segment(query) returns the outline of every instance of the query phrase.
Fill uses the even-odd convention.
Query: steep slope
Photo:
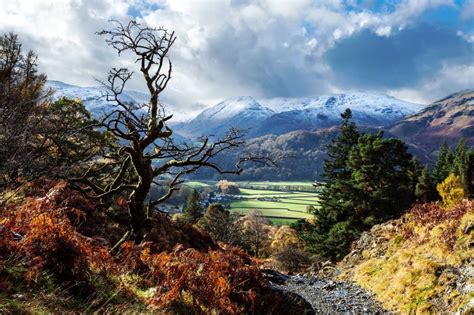
[[[419,112],[396,123],[389,129],[391,133],[418,147],[431,153],[439,148],[442,142],[446,140],[449,144],[453,145],[462,137],[466,140],[469,145],[474,145],[474,90],[467,90],[452,94],[447,97],[435,102]]]
[[[399,219],[375,226],[369,231],[364,233],[353,247],[353,251],[338,265],[341,271],[340,278],[353,281],[376,294],[375,298],[381,302],[387,309],[402,314],[472,314],[474,307],[474,202],[465,200],[462,203],[451,208],[443,208],[437,203],[415,205],[409,212]]]
[[[408,115],[414,114],[423,107],[423,105],[406,102],[384,94],[363,93],[325,95],[311,98],[279,98],[255,100],[251,97],[241,97],[224,101],[206,110],[194,119],[180,125],[177,131],[186,136],[192,136],[206,134],[215,134],[221,136],[230,127],[235,127],[249,129],[249,137],[254,137],[272,134],[279,135],[298,130],[304,130],[308,131],[317,128],[326,128],[338,125],[340,120],[340,115],[346,108],[350,108],[353,112],[354,119],[357,124],[362,126],[377,127],[389,125]]]
[[[267,118],[273,115],[273,111],[261,105],[253,98],[249,96],[242,96],[225,100],[212,107],[205,110],[192,120],[186,123],[183,123],[176,126],[177,132],[186,137],[191,137],[195,138],[204,135],[213,135],[217,137],[223,136],[231,127],[246,129],[254,127],[259,124]]]
[[[106,101],[105,98],[101,97],[104,90],[102,87],[81,87],[57,81],[47,81],[46,86],[54,91],[53,98],[55,99],[63,97],[66,97],[74,99],[80,98],[88,110],[95,115],[99,116],[99,115],[110,110],[111,103]],[[121,95],[121,99],[126,102],[137,103],[143,103],[148,102],[149,98],[147,94],[137,91],[127,90]],[[190,118],[187,113],[176,108],[169,104],[165,104],[166,111],[166,115],[173,114],[173,121],[176,122],[185,120]]]

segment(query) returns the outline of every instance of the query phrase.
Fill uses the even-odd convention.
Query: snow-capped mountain
[[[62,97],[66,97],[76,99],[78,98],[82,100],[87,109],[95,116],[99,116],[110,110],[111,103],[105,100],[105,98],[101,97],[104,90],[102,87],[81,87],[57,81],[50,81],[52,80],[46,82],[46,88],[50,88],[54,91],[53,98],[57,99]],[[149,101],[149,96],[145,93],[132,90],[127,90],[120,96],[123,101],[134,103],[145,103]],[[190,118],[189,114],[176,108],[169,104],[165,104],[166,114],[167,115],[173,114],[173,122],[180,122]]]
[[[206,134],[221,136],[231,127],[250,129],[248,136],[252,137],[270,134],[280,135],[295,130],[311,130],[317,128],[324,128],[338,125],[340,121],[340,114],[347,108],[351,108],[355,122],[359,125],[374,127],[381,127],[389,125],[407,116],[415,113],[422,109],[424,105],[407,102],[384,94],[366,93],[348,93],[319,96],[308,98],[277,98],[256,100],[251,97],[241,97],[229,99],[205,110],[195,118],[177,126],[177,132],[188,137],[194,137]]]
[[[244,129],[253,128],[276,113],[274,111],[259,104],[253,97],[247,96],[243,96],[225,100],[212,107],[206,109],[195,118],[188,122],[182,123],[176,126],[177,132],[186,137],[198,137],[204,135],[210,135],[221,136],[232,127],[236,127]]]

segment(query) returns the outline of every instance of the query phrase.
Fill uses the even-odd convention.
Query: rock
[[[382,314],[387,313],[373,298],[373,294],[349,282],[339,281],[325,277],[319,277],[297,276],[291,277],[283,284],[274,284],[275,287],[285,291],[290,291],[308,301],[315,312],[319,314]]]

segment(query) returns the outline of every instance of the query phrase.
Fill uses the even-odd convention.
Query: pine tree
[[[190,222],[194,224],[195,223],[203,216],[203,210],[200,204],[200,198],[201,200],[200,194],[196,191],[198,190],[194,190],[191,194],[188,199],[187,204],[184,210],[184,214],[186,219]]]
[[[455,150],[453,163],[452,168],[454,174],[460,177],[463,186],[465,191],[468,191],[468,183],[470,182],[469,165],[469,160],[468,151],[466,147],[465,140],[461,139],[458,143]]]
[[[433,178],[436,184],[441,182],[449,175],[452,170],[452,168],[454,157],[446,142],[443,142],[438,155],[437,161],[434,168],[433,173]]]
[[[468,152],[467,157],[468,155],[467,180],[467,186],[466,184],[467,192],[470,197],[474,197],[474,148],[471,148]]]
[[[351,173],[348,167],[347,163],[351,149],[356,145],[360,134],[357,130],[355,123],[352,120],[352,114],[350,109],[346,109],[344,113],[341,115],[342,121],[340,125],[340,132],[337,138],[327,147],[328,155],[324,162],[324,167],[323,176],[325,183],[321,192],[320,199],[320,208],[315,210],[315,215],[318,221],[318,226],[321,233],[327,233],[335,223],[346,220],[351,210],[349,205],[344,198],[351,189]]]
[[[352,203],[352,208],[354,212],[354,220],[359,221],[363,229],[384,221],[397,215],[411,204],[414,199],[414,193],[410,176],[413,171],[412,155],[408,152],[407,147],[403,142],[395,138],[387,139],[383,138],[383,131],[376,135],[366,134],[360,136],[357,146],[351,151],[348,164],[352,173],[351,183],[353,187],[351,195],[346,195],[347,200]]]
[[[426,203],[435,200],[436,196],[436,192],[435,187],[433,183],[429,169],[426,165],[423,169],[421,174],[416,185],[415,196],[421,201]]]
[[[376,135],[366,134],[360,134],[351,120],[351,114],[349,110],[342,115],[341,131],[339,136],[328,148],[328,157],[324,165],[325,184],[322,190],[320,207],[314,210],[315,222],[313,226],[301,226],[300,233],[312,251],[320,255],[334,260],[341,258],[348,253],[351,243],[365,230],[378,223],[395,216],[411,204],[414,199],[414,178],[418,173],[419,166],[414,161],[405,144],[397,139],[383,139],[383,131]]]

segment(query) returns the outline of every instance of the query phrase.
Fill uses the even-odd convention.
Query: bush
[[[449,208],[459,203],[462,199],[467,197],[461,177],[453,174],[450,174],[445,180],[437,185],[437,189],[442,199],[444,206]]]
[[[277,267],[285,270],[289,272],[295,272],[302,269],[301,268],[309,266],[311,261],[309,254],[302,249],[294,246],[289,245],[282,248],[276,253],[275,258]]]

